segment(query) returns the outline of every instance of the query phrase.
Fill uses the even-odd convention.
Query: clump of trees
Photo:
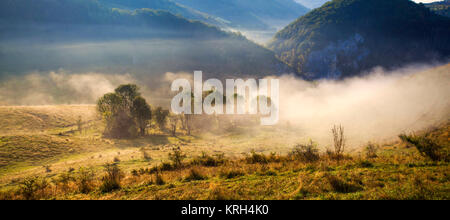
[[[197,130],[206,131],[220,131],[234,129],[238,126],[252,126],[258,121],[253,117],[244,116],[246,117],[223,115],[224,116],[212,115],[172,114],[169,110],[159,107],[152,108],[142,96],[137,85],[131,84],[125,84],[116,88],[114,92],[106,94],[98,100],[97,105],[98,112],[100,113],[106,124],[104,134],[108,138],[132,138],[146,135],[148,128],[156,128],[173,136],[183,131],[188,135]],[[81,119],[79,120],[79,130],[83,130]]]
[[[141,95],[137,86],[133,84],[125,84],[127,85],[122,85],[115,89],[115,92],[106,94],[98,100],[97,106],[98,110],[106,122],[105,135],[116,138],[127,138],[139,135],[146,135],[146,129],[152,117],[151,107]]]

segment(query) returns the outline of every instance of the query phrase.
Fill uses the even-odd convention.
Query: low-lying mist
[[[331,129],[333,125],[343,125],[349,146],[357,147],[370,141],[388,141],[405,132],[412,132],[438,125],[450,119],[450,64],[438,68],[413,66],[392,72],[386,72],[380,69],[375,70],[362,77],[351,78],[343,81],[326,80],[317,82],[309,82],[297,79],[292,76],[281,76],[280,81],[280,117],[282,121],[291,123],[300,129],[299,135],[306,136],[323,144],[331,145]]]
[[[292,75],[286,75],[280,76],[280,127],[287,125],[301,136],[320,142],[320,146],[331,146],[331,129],[333,125],[344,125],[348,147],[358,147],[370,141],[377,142],[390,141],[401,133],[421,130],[447,122],[450,115],[450,63],[439,67],[425,66],[412,66],[394,71],[385,71],[377,69],[360,77],[351,78],[341,81],[325,80],[312,82],[302,80]],[[75,73],[59,70],[59,71],[43,73],[36,72],[23,76],[11,76],[0,81],[0,105],[39,105],[62,104],[94,104],[99,97],[108,92],[112,92],[118,85],[126,83],[137,83],[141,88],[141,92],[150,104],[163,106],[168,109],[173,93],[169,92],[171,82],[177,78],[192,78],[193,73],[167,73],[163,75],[150,74],[146,76],[128,74],[98,73]]]

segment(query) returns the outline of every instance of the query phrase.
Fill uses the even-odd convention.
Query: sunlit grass
[[[174,137],[152,128],[147,136],[133,139],[107,139],[102,137],[102,122],[90,122],[80,133],[74,126],[52,124],[42,130],[24,129],[16,134],[8,132],[0,133],[0,199],[24,199],[18,190],[24,180],[37,176],[49,184],[35,192],[36,199],[284,199],[450,199],[450,174],[449,163],[444,161],[433,162],[422,156],[415,148],[396,142],[382,144],[377,152],[377,157],[366,158],[364,152],[356,151],[346,154],[340,162],[329,157],[319,145],[320,156],[318,160],[305,161],[287,156],[297,143],[309,144],[309,139],[297,135],[295,131],[276,127],[264,128],[239,128],[239,132],[226,132],[219,134],[208,132],[187,136],[181,133]],[[102,192],[100,188],[105,163],[110,163],[115,160],[124,175],[119,188],[109,192]],[[172,163],[168,155],[172,152],[174,147],[179,147],[186,156],[181,167],[157,172],[150,171],[153,167]],[[92,170],[94,176],[90,192],[80,193],[78,186],[80,168]],[[434,131],[431,135],[436,141],[448,148],[448,125]],[[78,118],[71,116],[67,119],[57,119],[69,121]],[[93,107],[85,111],[96,111]],[[44,164],[52,171],[45,170]],[[50,115],[55,112],[46,112]]]

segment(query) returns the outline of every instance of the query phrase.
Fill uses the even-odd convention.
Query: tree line
[[[169,110],[158,107],[152,108],[142,96],[137,85],[133,84],[125,84],[117,87],[114,92],[106,94],[99,99],[97,103],[97,109],[105,123],[104,136],[112,138],[131,138],[140,136],[144,136],[148,134],[148,129],[153,125],[161,131],[169,134],[175,137],[179,130],[184,130],[186,135],[191,135],[192,130],[213,131],[220,131],[233,129],[239,126],[255,126],[259,124],[258,116],[209,115],[171,114]],[[203,97],[207,96],[210,92],[204,92]]]

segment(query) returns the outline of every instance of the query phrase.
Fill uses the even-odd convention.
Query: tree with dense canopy
[[[134,136],[137,132],[137,127],[139,130],[139,134],[143,136],[146,134],[146,128],[151,118],[151,108],[143,97],[140,96],[139,89],[135,84],[128,84],[126,85],[122,85],[117,88],[114,93],[109,93],[100,98],[97,103],[97,108],[103,118],[106,122],[105,135],[107,135],[116,138],[126,138]]]

